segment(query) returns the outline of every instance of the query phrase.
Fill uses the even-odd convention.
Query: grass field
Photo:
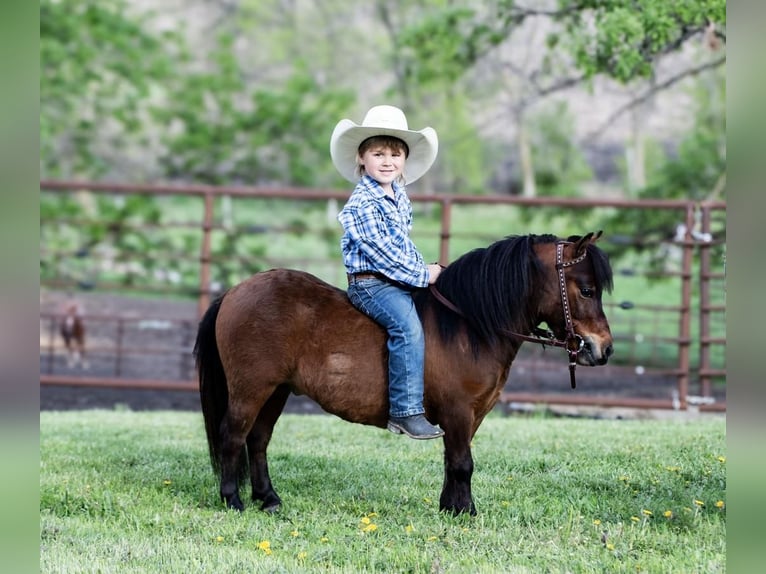
[[[279,421],[270,450],[271,475],[284,503],[282,511],[270,516],[249,505],[243,514],[224,510],[219,502],[216,482],[209,465],[200,414],[170,412],[88,411],[40,413],[40,568],[42,572],[396,572],[431,573],[556,572],[725,572],[726,559],[726,463],[724,419],[718,417],[690,422],[586,420],[522,417],[505,418],[493,413],[484,423],[473,440],[475,468],[472,487],[479,515],[454,517],[437,511],[443,470],[441,441],[411,441],[382,430],[349,424],[330,416],[285,415]]]

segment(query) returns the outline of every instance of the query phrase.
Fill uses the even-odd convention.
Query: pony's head
[[[607,255],[594,244],[600,234],[589,233],[585,236],[571,236],[564,242],[554,235],[509,236],[485,248],[476,249],[460,257],[441,273],[436,284],[439,291],[459,308],[461,315],[450,312],[439,313],[437,320],[442,338],[449,340],[459,331],[461,320],[466,322],[469,341],[476,352],[481,345],[493,346],[513,338],[508,333],[527,334],[544,321],[558,338],[564,340],[568,334],[566,317],[556,260],[557,244],[562,243],[565,286],[569,311],[574,331],[584,342],[577,359],[579,364],[588,365],[604,364],[613,351],[611,334],[601,303],[602,292],[612,290],[612,272]]]
[[[570,236],[562,244],[561,261],[557,261],[557,241],[538,245],[535,250],[540,262],[538,269],[542,277],[541,288],[546,295],[538,297],[538,319],[546,322],[558,339],[565,339],[568,333],[567,311],[571,320],[571,327],[576,335],[582,339],[583,345],[577,357],[578,364],[590,366],[605,364],[613,352],[613,341],[609,325],[602,306],[602,296],[604,292],[611,292],[613,285],[613,276],[608,257],[595,243],[601,235],[601,231],[580,236]],[[563,286],[558,267],[563,267]],[[563,288],[566,294],[566,301],[562,293]]]

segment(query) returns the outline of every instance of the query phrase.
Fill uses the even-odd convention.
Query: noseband
[[[584,260],[588,254],[586,249],[581,256],[569,261],[563,261],[563,247],[570,242],[560,241],[556,243],[556,268],[558,273],[559,287],[565,322],[566,336],[564,340],[557,339],[552,331],[534,327],[532,335],[525,335],[511,331],[503,330],[503,334],[527,341],[566,349],[569,357],[569,368],[571,388],[576,389],[575,372],[577,357],[584,346],[584,340],[575,332],[570,309],[564,273],[565,268],[573,266]],[[430,284],[429,288],[434,297],[444,306],[470,322],[469,318],[456,306],[437,290],[436,285]]]

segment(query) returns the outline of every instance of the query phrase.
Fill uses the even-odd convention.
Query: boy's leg
[[[424,341],[423,330],[410,293],[396,286],[377,279],[370,279],[357,282],[349,287],[349,296],[353,304],[383,326],[388,331],[389,367],[389,390],[390,414],[389,429],[395,432],[404,433],[414,438],[435,438],[443,435],[443,431],[430,424],[424,417],[423,399]]]

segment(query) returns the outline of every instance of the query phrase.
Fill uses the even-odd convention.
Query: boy
[[[338,217],[344,229],[341,246],[349,283],[348,296],[353,305],[383,326],[388,332],[389,368],[389,431],[418,439],[429,439],[443,436],[444,432],[426,419],[423,404],[424,338],[421,324],[410,292],[416,288],[424,288],[436,281],[441,269],[437,264],[427,265],[409,236],[412,220],[412,207],[404,187],[406,162],[407,180],[412,182],[424,175],[435,160],[438,149],[437,133],[429,126],[419,131],[409,130],[405,114],[396,107],[383,105],[370,108],[360,126],[347,119],[339,121],[333,132],[330,147],[332,160],[339,173],[357,185]]]

